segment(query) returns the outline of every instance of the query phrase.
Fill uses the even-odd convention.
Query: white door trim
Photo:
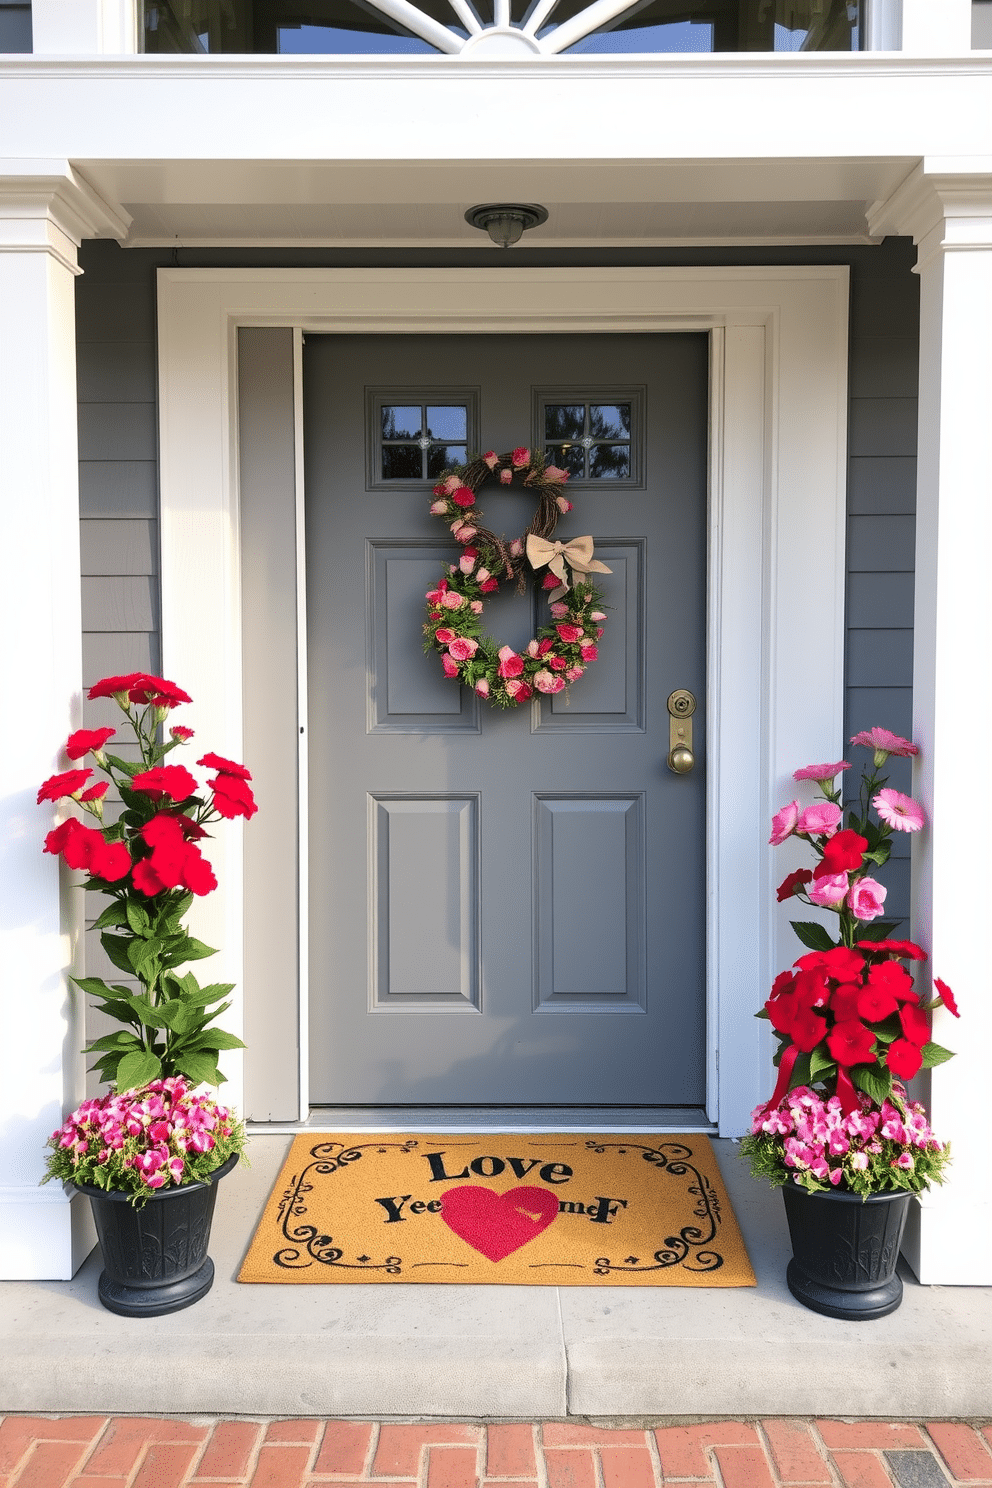
[[[710,1038],[708,1108],[722,1135],[737,1135],[771,1080],[765,1025],[753,1019],[773,974],[794,959],[795,940],[774,900],[774,885],[793,864],[766,847],[770,815],[791,793],[791,770],[812,759],[840,758],[843,707],[848,272],[845,266],[693,268],[531,268],[501,269],[161,269],[158,274],[163,670],[193,694],[198,744],[241,759],[243,734],[236,365],[236,334],[240,325],[282,325],[327,333],[644,332],[700,330],[712,335],[708,660],[708,1006]],[[227,832],[211,845],[220,889],[197,905],[197,931],[223,949],[215,975],[237,982],[236,1002],[224,1020],[232,1029],[243,1016],[243,873],[239,833]],[[241,1056],[228,1061],[229,1097],[238,1104],[243,1084]],[[266,801],[264,809],[297,814],[296,800]]]

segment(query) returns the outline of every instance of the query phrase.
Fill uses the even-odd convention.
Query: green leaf
[[[793,1069],[789,1084],[789,1090],[811,1084],[811,1059],[808,1053],[803,1052],[799,1054]]]
[[[198,989],[195,995],[189,998],[191,1004],[204,1007],[225,997],[233,990],[235,984],[213,984],[202,989]],[[217,1010],[212,1016],[217,1017],[221,1010]]]
[[[94,977],[86,977],[80,978],[73,976],[69,978],[82,990],[89,995],[105,997],[110,997],[111,990],[102,979]]]
[[[769,1019],[769,1013],[764,1007],[754,1014],[755,1018]]]
[[[128,925],[134,934],[143,935],[149,930],[150,918],[144,908],[133,901],[129,900],[126,905],[126,916]]]
[[[117,1066],[116,1079],[118,1090],[122,1091],[142,1086],[161,1075],[161,1062],[157,1056],[148,1051],[143,1050],[125,1056]]]
[[[811,1080],[822,1080],[832,1078],[836,1071],[836,1064],[822,1043],[816,1046],[810,1056],[810,1064]]]
[[[133,967],[128,955],[129,948],[133,942],[130,936],[120,936],[103,933],[100,938],[102,946],[113,965],[122,971],[130,975],[133,971]]]
[[[127,923],[126,908],[125,904],[119,901],[115,901],[104,909],[93,925],[94,930],[101,930],[111,926],[121,926]]]
[[[143,772],[145,768],[144,762],[131,763],[115,755],[107,753],[105,756],[109,763],[126,775],[130,778],[139,773]]]
[[[177,1055],[174,1060],[177,1070],[195,1083],[206,1082],[215,1085],[221,1083],[216,1058],[206,1053],[191,1050]]]
[[[892,1077],[890,1072],[878,1065],[855,1065],[851,1071],[851,1080],[855,1087],[868,1095],[870,1099],[879,1104],[891,1095],[892,1085]]]
[[[212,948],[195,938],[183,935],[181,945],[167,952],[162,959],[164,966],[171,968],[182,964],[187,961],[206,958],[217,953],[216,948]]]
[[[147,974],[147,969],[158,961],[161,943],[155,940],[132,940],[128,948],[128,957],[129,963],[135,974],[140,978]]]
[[[196,1008],[188,1003],[179,999],[173,999],[160,1004],[156,1010],[163,1026],[178,1034],[186,1034],[199,1026],[201,1016]]]
[[[954,1057],[954,1052],[947,1049],[929,1040],[923,1047],[922,1052],[923,1059],[922,1068],[932,1068],[945,1062]]]
[[[135,1034],[123,1030],[119,1030],[113,1033],[105,1035],[86,1044],[84,1053],[116,1050],[118,1054],[135,1049],[142,1050],[143,1046]]]
[[[836,943],[825,927],[817,922],[790,922],[792,927],[802,944],[813,950],[820,951],[827,951],[836,947]]]
[[[247,1046],[241,1040],[232,1034],[216,1028],[208,1028],[189,1041],[187,1047],[198,1050],[212,1049],[217,1050],[243,1048]]]

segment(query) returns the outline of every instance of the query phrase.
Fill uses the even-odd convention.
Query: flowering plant
[[[152,1081],[146,1088],[84,1101],[49,1139],[50,1152],[43,1184],[53,1178],[131,1195],[131,1202],[139,1208],[157,1189],[202,1181],[236,1153],[241,1155],[246,1141],[244,1127],[229,1110],[204,1093],[196,1093],[180,1076]]]
[[[104,678],[88,690],[90,699],[113,698],[122,710],[136,739],[139,759],[133,763],[105,749],[115,728],[79,729],[67,740],[66,753],[71,762],[90,757],[105,779],[91,785],[92,768],[72,768],[43,782],[37,802],[73,800],[100,825],[88,826],[72,815],[46,835],[44,849],[87,875],[86,886],[111,898],[94,924],[111,964],[140,984],[140,993],[95,977],[72,978],[122,1029],[89,1042],[83,1051],[100,1055],[92,1067],[121,1092],[175,1075],[216,1085],[225,1079],[217,1066],[220,1050],[245,1047],[240,1039],[212,1025],[231,1003],[223,1001],[234,984],[218,983],[201,987],[191,972],[180,974],[182,964],[215,954],[214,949],[188,934],[181,921],[194,899],[217,888],[217,880],[199,845],[209,834],[206,827],[218,818],[250,817],[256,810],[247,769],[211,752],[197,762],[213,774],[203,792],[186,767],[162,761],[194,735],[191,728],[172,726],[168,743],[160,743],[159,730],[174,707],[192,700],[177,685],[143,672]],[[124,808],[115,822],[104,824],[106,795],[113,784]]]
[[[598,657],[605,616],[603,596],[589,580],[590,572],[611,572],[593,556],[593,538],[584,536],[567,543],[549,541],[560,516],[573,508],[563,489],[569,473],[545,462],[541,452],[522,446],[500,456],[494,450],[445,472],[434,488],[430,514],[443,518],[462,547],[458,562],[448,565],[437,585],[427,592],[424,650],[439,653],[445,676],[461,681],[490,703],[503,708],[523,705],[537,693],[553,695],[578,679]],[[485,633],[482,618],[485,602],[508,579],[516,577],[522,593],[525,582],[525,561],[533,571],[548,567],[540,587],[547,592],[552,624],[543,626],[520,652]],[[482,512],[475,507],[477,489],[490,478],[508,486],[518,478],[538,495],[538,508],[524,535],[508,542],[482,527]]]
[[[925,815],[914,799],[888,788],[881,772],[889,756],[916,755],[916,745],[886,730],[877,727],[854,736],[850,743],[873,750],[872,766],[863,772],[856,809],[850,810],[845,828],[837,778],[852,767],[846,761],[808,766],[794,772],[796,781],[816,780],[820,797],[803,810],[795,799],[773,816],[772,845],[796,836],[810,843],[818,860],[814,869],[791,872],[778,888],[779,903],[795,898],[838,915],[838,940],[819,922],[792,921],[794,931],[809,951],[776,978],[759,1017],[769,1019],[780,1043],[774,1061],[779,1073],[772,1099],[757,1108],[743,1146],[755,1172],[781,1183],[790,1177],[810,1190],[838,1185],[865,1194],[888,1188],[921,1189],[940,1178],[948,1150],[937,1143],[918,1106],[908,1106],[902,1081],[952,1058],[951,1052],[931,1040],[928,1012],[941,1004],[958,1016],[951,988],[936,978],[937,997],[923,1001],[904,962],[925,962],[926,953],[911,941],[890,938],[898,924],[881,919],[886,890],[870,873],[889,859],[893,831],[920,831]]]

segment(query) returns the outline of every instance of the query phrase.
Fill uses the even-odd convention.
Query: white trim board
[[[240,759],[243,731],[237,444],[236,337],[240,325],[277,325],[327,333],[710,332],[712,352],[709,550],[707,907],[709,1054],[708,1112],[722,1135],[737,1136],[771,1079],[770,1049],[755,1016],[773,975],[795,957],[794,937],[775,905],[774,885],[792,865],[767,847],[770,814],[792,793],[791,771],[809,759],[833,757],[842,737],[848,270],[844,267],[542,269],[351,269],[347,270],[161,269],[158,274],[163,666],[196,700],[190,719],[203,746]],[[243,914],[240,839],[236,829],[217,836],[211,850],[221,888],[196,906],[196,931],[223,950],[215,974],[238,984],[227,1026],[243,1018]],[[227,1096],[239,1105],[243,1083],[241,1056],[229,1056]],[[283,799],[268,808],[295,812],[296,802]]]

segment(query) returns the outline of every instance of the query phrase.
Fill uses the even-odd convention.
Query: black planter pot
[[[218,1180],[231,1171],[239,1160],[236,1152],[205,1181],[154,1191],[143,1208],[136,1209],[124,1194],[77,1183],[77,1190],[89,1197],[104,1262],[98,1290],[101,1303],[110,1311],[126,1317],[155,1317],[186,1308],[205,1296],[213,1284],[214,1266],[207,1254]]]
[[[782,1190],[794,1253],[787,1270],[787,1281],[791,1294],[807,1308],[825,1315],[847,1320],[869,1320],[886,1316],[900,1306],[904,1287],[895,1269],[912,1195],[902,1191],[863,1198],[856,1194],[834,1191],[813,1193],[789,1183]]]

